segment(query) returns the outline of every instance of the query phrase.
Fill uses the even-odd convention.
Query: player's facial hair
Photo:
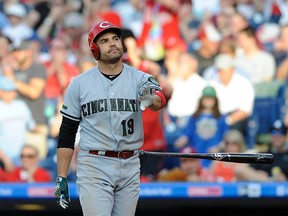
[[[112,58],[106,58],[104,57],[103,59],[103,55],[101,56],[100,52],[99,54],[99,59],[103,62],[109,64],[114,64],[116,63],[122,58],[123,54],[123,49],[121,48],[119,48],[119,53],[120,53],[119,55]]]

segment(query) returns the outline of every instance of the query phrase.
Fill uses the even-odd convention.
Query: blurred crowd
[[[47,182],[54,181],[56,177],[56,154],[58,134],[61,121],[60,109],[67,86],[74,77],[97,65],[97,61],[92,57],[88,43],[88,34],[93,22],[107,20],[122,29],[122,41],[124,50],[123,61],[153,75],[161,85],[167,99],[167,105],[162,111],[154,112],[147,110],[143,111],[144,139],[143,150],[164,152],[168,151],[185,153],[232,152],[269,152],[275,154],[275,162],[271,165],[258,165],[184,158],[178,159],[144,156],[140,158],[142,164],[141,175],[141,182],[186,181],[200,182],[269,181],[287,181],[288,175],[288,111],[287,107],[288,89],[288,0],[84,0],[2,0],[0,6],[0,182]],[[81,127],[75,141],[74,157],[68,177],[69,181],[76,181],[77,157]]]

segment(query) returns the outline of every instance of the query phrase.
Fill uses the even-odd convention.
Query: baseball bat
[[[161,156],[170,157],[189,158],[193,158],[204,159],[221,161],[230,162],[240,163],[259,164],[272,164],[274,161],[274,155],[270,153],[187,153],[165,152],[157,152],[140,150],[139,153],[140,156]]]

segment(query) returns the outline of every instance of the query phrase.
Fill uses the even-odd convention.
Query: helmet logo
[[[107,28],[111,27],[111,24],[109,22],[105,21],[103,23],[102,21],[99,25],[99,27],[103,28]]]

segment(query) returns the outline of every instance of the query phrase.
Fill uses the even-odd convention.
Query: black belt
[[[89,154],[99,155],[103,156],[119,158],[123,159],[127,159],[133,156],[137,151],[105,151],[93,150],[89,150]]]

